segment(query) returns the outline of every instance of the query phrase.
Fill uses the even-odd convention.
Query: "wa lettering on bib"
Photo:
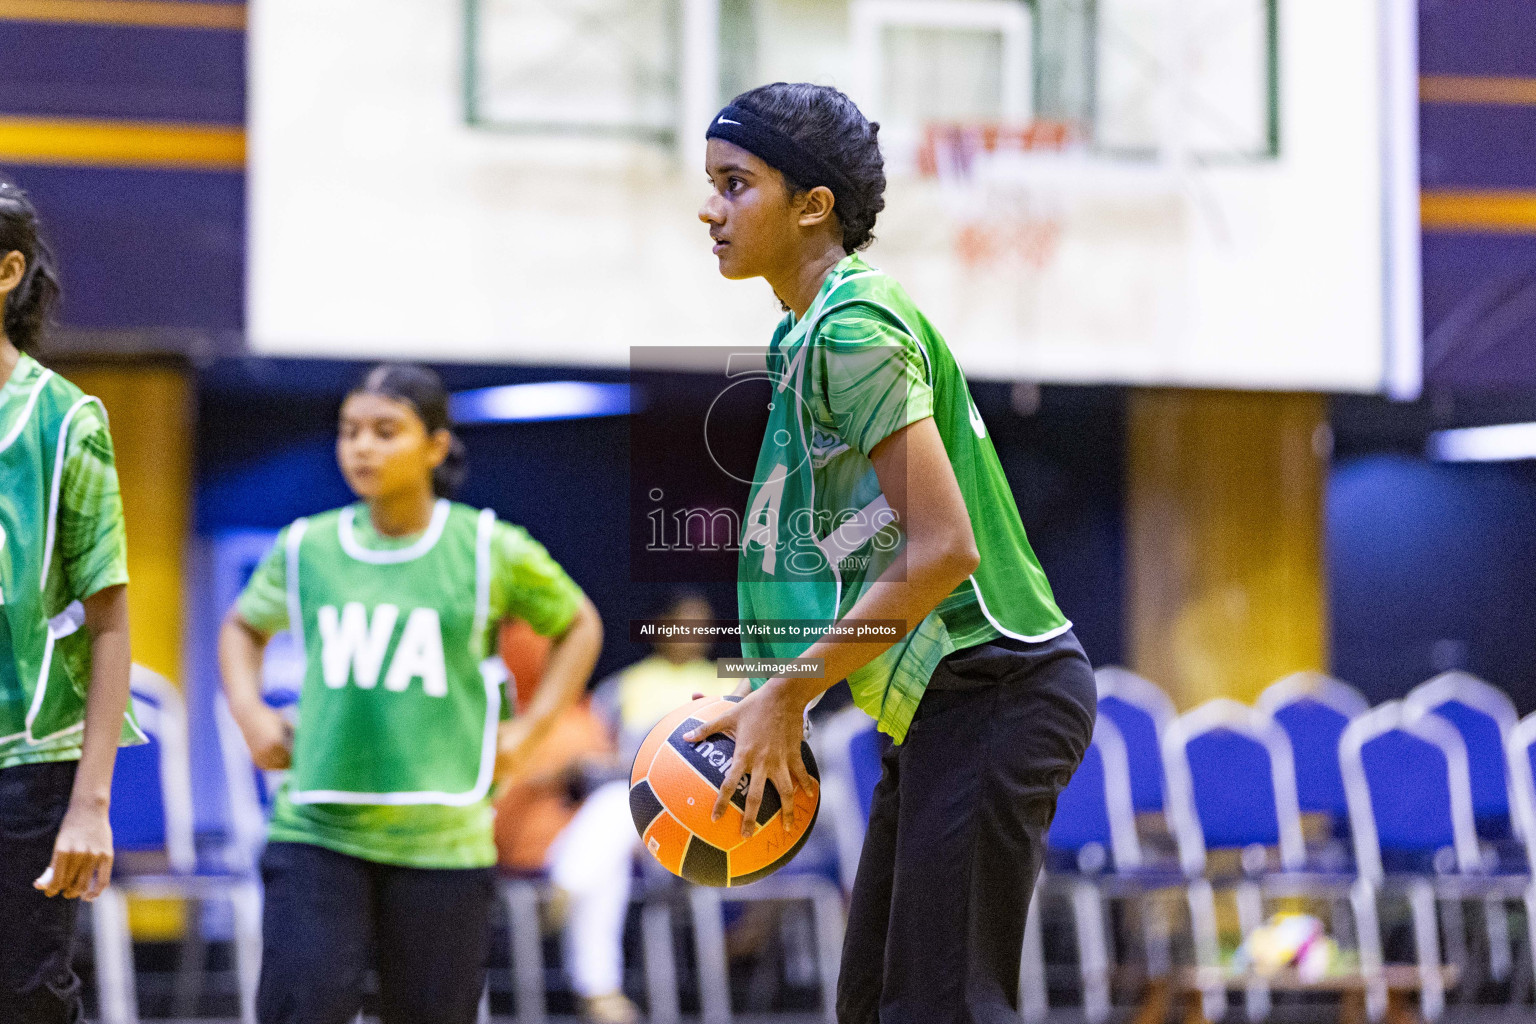
[[[491,784],[501,706],[500,676],[480,669],[487,646],[491,534],[495,519],[492,510],[479,511],[441,500],[426,532],[410,547],[392,550],[364,549],[355,538],[355,507],[296,522],[289,530],[286,555],[290,624],[298,631],[308,659],[295,740],[290,798],[295,803],[470,805],[485,798]]]

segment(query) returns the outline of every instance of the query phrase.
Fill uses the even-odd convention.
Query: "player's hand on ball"
[[[791,831],[794,824],[794,793],[797,788],[813,788],[814,782],[805,767],[801,753],[804,731],[805,703],[795,698],[783,681],[775,679],[741,700],[721,715],[684,736],[686,742],[700,742],[715,734],[725,734],[735,741],[735,750],[711,816],[716,821],[723,815],[744,776],[749,779],[742,824],[742,835],[751,837],[767,783],[771,780],[779,793],[784,831]]]
[[[293,726],[281,713],[261,703],[246,709],[237,716],[237,723],[250,750],[253,762],[260,769],[270,771],[282,770],[290,768],[293,742]]]
[[[61,895],[70,899],[82,897],[88,901],[95,900],[109,885],[114,856],[111,830],[107,808],[81,807],[72,804],[64,817],[49,866],[34,883],[34,887],[50,897]]]

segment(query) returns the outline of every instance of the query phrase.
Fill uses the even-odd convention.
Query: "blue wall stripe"
[[[95,330],[168,329],[216,332],[242,330],[244,315],[244,174],[228,173],[24,166],[0,169],[32,194],[60,262],[66,298],[58,316],[62,326]]]
[[[240,33],[151,28],[0,22],[0,112],[49,116],[97,117],[233,124],[245,123],[245,35]]]
[[[1536,188],[1536,107],[1444,105],[1438,104],[1420,106],[1421,181],[1424,189],[1448,187],[1523,189]]]
[[[1453,392],[1515,392],[1536,385],[1536,333],[1529,329],[1529,312],[1531,288],[1536,288],[1536,236],[1521,235],[1425,233],[1422,246],[1424,291],[1423,297],[1427,386]],[[1443,338],[1436,333],[1465,302],[1467,312],[1475,306],[1485,311],[1454,338],[1449,359],[1442,356]]]
[[[1424,75],[1500,75],[1523,76],[1536,75],[1536,6],[1528,0],[1424,0],[1420,9],[1420,73]]]

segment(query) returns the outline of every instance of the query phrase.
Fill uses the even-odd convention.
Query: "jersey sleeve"
[[[111,586],[127,583],[126,532],[113,446],[105,417],[97,402],[81,405],[69,430],[63,463],[58,514],[58,538],[60,563],[71,598],[83,600]]]
[[[881,318],[853,307],[821,325],[818,330],[820,345],[815,367],[820,390],[835,428],[843,440],[867,456],[880,442],[904,427],[933,415],[933,397],[925,356],[912,336]]]
[[[525,621],[541,636],[554,636],[564,631],[574,619],[583,596],[582,591],[540,543],[532,538],[523,528],[497,520],[492,534],[490,611],[492,620],[499,621],[514,616]]]
[[[289,611],[287,597],[287,571],[286,546],[291,526],[281,531],[273,545],[258,565],[237,600],[236,611],[243,620],[258,631],[271,635],[289,627]]]

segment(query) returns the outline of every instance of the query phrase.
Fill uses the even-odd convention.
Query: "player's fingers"
[[[734,737],[736,713],[733,708],[684,735],[684,742],[700,742],[713,735],[722,734]]]
[[[780,766],[773,776],[773,782],[780,798],[782,823],[785,831],[792,831],[794,823],[794,794],[796,783],[788,764]]]
[[[810,792],[816,788],[817,783],[805,766],[803,760],[797,757],[790,762],[790,770],[795,780],[796,788]]]
[[[88,852],[82,852],[72,882],[62,893],[67,899],[77,899],[85,895],[89,890],[93,882],[93,878],[99,862],[99,855]]]
[[[89,884],[82,898],[87,901],[93,901],[103,893],[110,883],[114,855],[110,853],[98,856],[94,869],[89,876]]]
[[[760,768],[750,773],[748,791],[744,808],[741,832],[744,837],[750,838],[757,826],[756,821],[761,804],[768,774]]]
[[[737,759],[733,759],[728,767],[721,787],[711,814],[711,821],[717,821],[724,813],[745,772],[745,766]]]
[[[56,851],[53,880],[46,892],[50,897],[62,894],[67,895],[78,887],[78,877],[81,872],[83,855],[75,851]]]
[[[87,891],[91,882],[91,878],[97,863],[98,855],[90,851],[81,851],[76,855],[73,873],[69,883],[62,893],[67,899],[78,899]]]

